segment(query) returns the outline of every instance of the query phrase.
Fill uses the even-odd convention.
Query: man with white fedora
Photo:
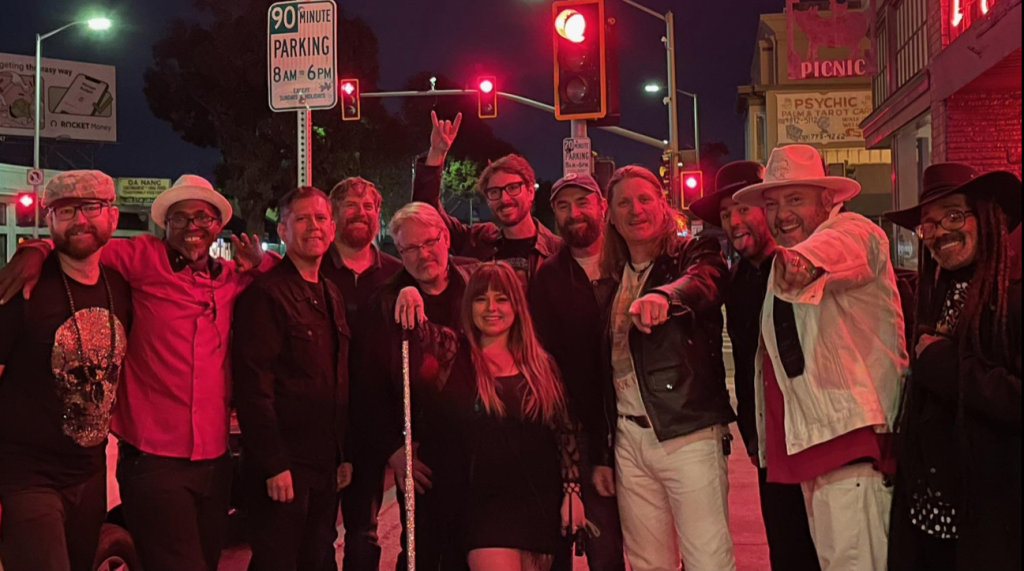
[[[151,571],[216,570],[223,544],[230,497],[231,467],[228,445],[230,383],[228,360],[234,302],[256,275],[271,268],[278,259],[264,255],[257,237],[232,237],[236,250],[235,262],[210,258],[209,249],[233,214],[229,202],[203,178],[187,174],[157,198],[152,208],[153,221],[167,232],[164,241],[150,234],[110,242],[102,253],[102,263],[123,274],[132,290],[134,319],[111,429],[121,439],[117,474],[124,511],[144,569]],[[21,248],[8,267],[0,272],[0,297],[7,298],[22,290],[31,295],[50,244],[40,241]]]
[[[764,183],[745,188],[735,195],[737,202],[764,208],[778,247],[762,315],[762,341],[756,360],[755,393],[760,460],[772,483],[802,485],[811,532],[823,571],[874,571],[885,569],[892,490],[888,474],[893,473],[889,439],[896,416],[900,391],[908,366],[903,315],[887,237],[881,229],[862,216],[844,211],[844,204],[857,196],[862,188],[855,180],[827,176],[822,157],[812,146],[796,145],[776,149],[769,160]]]

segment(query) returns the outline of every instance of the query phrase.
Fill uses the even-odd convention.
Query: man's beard
[[[602,234],[602,228],[599,222],[593,219],[581,216],[567,221],[565,224],[559,227],[560,234],[565,242],[570,248],[583,249],[593,246],[600,238]],[[575,223],[577,227],[570,227]]]
[[[344,245],[357,250],[361,250],[369,246],[375,240],[378,230],[377,225],[368,218],[360,218],[348,221],[339,231],[339,239]],[[366,226],[356,227],[353,223],[363,222]]]
[[[64,234],[55,234],[53,238],[55,250],[75,260],[85,260],[93,255],[109,242],[111,238],[110,234],[104,235],[96,228],[92,226],[77,226],[68,229]],[[88,235],[93,237],[92,243],[88,245],[81,244],[77,244],[71,239],[76,235]]]

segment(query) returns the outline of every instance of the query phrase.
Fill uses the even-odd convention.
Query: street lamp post
[[[669,140],[668,147],[674,159],[670,162],[671,180],[678,181],[679,169],[677,158],[680,150],[677,99],[676,41],[674,13],[670,11],[663,15],[632,0],[621,0],[625,3],[665,22],[666,26],[666,35],[663,39],[667,52],[668,70],[668,92],[665,102],[669,110]]]
[[[694,102],[693,108],[694,130],[694,137],[696,156],[698,167],[700,166],[700,143],[699,120],[699,99],[697,94],[695,93],[677,89],[676,93],[692,98]],[[662,88],[656,84],[649,84],[645,86],[646,93],[656,94],[661,92]]]
[[[42,105],[41,78],[42,56],[42,42],[47,39],[75,26],[84,25],[95,31],[104,31],[111,28],[111,20],[104,18],[94,18],[88,20],[84,20],[71,23],[48,33],[36,35],[34,101],[35,105],[34,112],[34,156],[33,165],[34,169],[40,169],[40,148]],[[35,222],[33,230],[33,237],[39,239],[40,207],[39,203],[38,188],[35,188]]]

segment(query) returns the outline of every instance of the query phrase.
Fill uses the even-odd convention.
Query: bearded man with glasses
[[[527,161],[519,155],[509,155],[492,163],[484,170],[477,183],[477,190],[486,201],[498,227],[491,224],[466,225],[445,212],[441,199],[442,181],[445,160],[454,143],[461,125],[462,115],[458,115],[454,121],[441,121],[432,113],[433,127],[430,152],[417,162],[413,196],[413,200],[431,205],[440,213],[451,236],[451,247],[454,254],[483,261],[504,261],[513,267],[526,286],[532,281],[541,264],[561,249],[563,241],[532,216],[536,189],[536,173]]]
[[[110,240],[118,221],[113,179],[97,171],[62,172],[47,184],[44,196],[47,223],[56,248],[45,260],[36,294],[30,302],[19,298],[0,308],[0,503],[3,507],[0,556],[10,571],[42,569],[91,569],[106,511],[105,447],[131,320],[131,293],[122,275],[100,261],[103,250]]]
[[[121,440],[117,475],[125,515],[143,566],[150,571],[216,570],[224,540],[229,505],[232,466],[228,449],[230,377],[227,373],[234,302],[256,276],[272,268],[279,258],[264,255],[257,237],[232,237],[236,248],[235,261],[214,260],[208,253],[232,215],[232,205],[203,178],[186,174],[154,201],[151,217],[167,233],[164,240],[148,235],[110,242],[103,250],[100,262],[123,275],[131,289],[134,318],[110,430]],[[26,244],[0,273],[0,297],[4,303],[23,290],[28,299],[39,280],[52,244],[43,241]]]

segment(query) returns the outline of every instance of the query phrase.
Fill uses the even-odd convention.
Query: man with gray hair
[[[364,384],[376,395],[370,405],[375,412],[371,431],[382,455],[389,458],[400,489],[405,479],[403,424],[403,397],[401,348],[404,330],[411,330],[425,321],[456,331],[461,330],[461,303],[471,272],[480,262],[449,257],[450,234],[440,214],[430,205],[414,202],[397,211],[390,224],[390,229],[405,267],[381,291],[367,310],[364,334],[353,340],[353,370],[359,370]],[[463,557],[454,527],[459,504],[458,486],[441,478],[432,478],[440,464],[448,461],[449,447],[432,445],[429,433],[414,429],[418,447],[413,477],[417,484],[417,564],[420,569],[435,571],[441,562]],[[431,370],[427,367],[413,367],[413,416],[421,417]],[[411,363],[422,363],[422,348],[416,335],[411,335]],[[397,568],[405,569],[405,552],[400,556]]]
[[[99,171],[72,171],[59,174],[47,184],[44,195],[46,219],[55,248],[44,260],[39,282],[30,301],[19,296],[0,308],[0,502],[3,507],[0,556],[9,571],[91,569],[106,513],[106,443],[132,316],[131,290],[122,275],[99,260],[117,225],[119,213],[115,205],[115,189],[113,179]]]

